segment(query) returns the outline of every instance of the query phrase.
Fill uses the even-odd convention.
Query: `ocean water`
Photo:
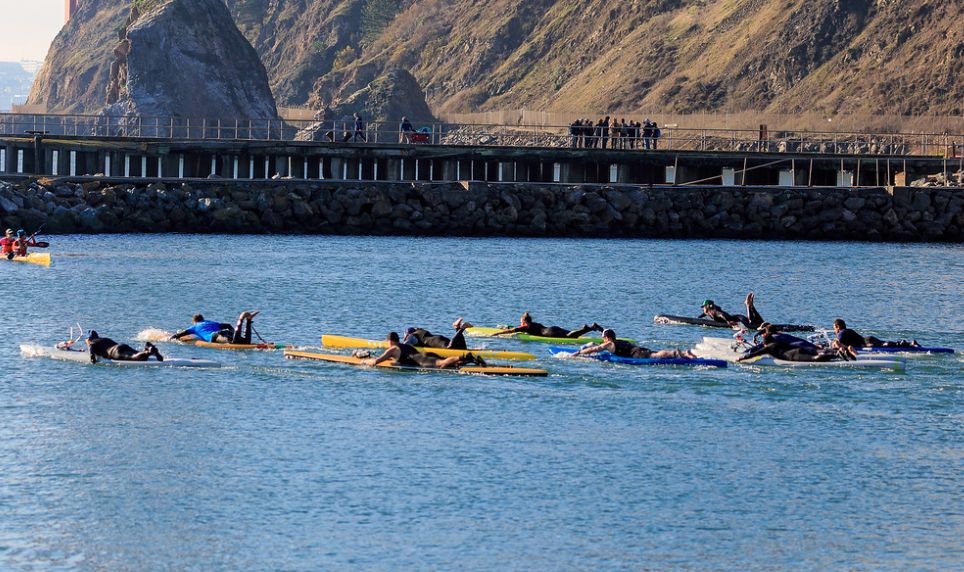
[[[765,319],[827,326],[839,316],[861,332],[964,349],[964,247],[951,245],[710,241],[170,236],[54,237],[52,268],[0,264],[8,295],[0,329],[0,570],[608,570],[779,569],[936,570],[964,569],[964,357],[912,358],[905,373],[868,370],[751,368],[643,368],[549,358],[544,345],[480,339],[480,345],[533,351],[550,377],[521,379],[387,371],[283,360],[278,352],[238,353],[162,344],[165,355],[219,360],[222,370],[97,367],[20,356],[20,343],[54,344],[76,323],[122,342],[148,328],[172,331],[188,326],[193,312],[229,322],[243,309],[258,309],[257,330],[271,341],[317,347],[322,332],[374,338],[415,325],[445,334],[459,315],[479,325],[514,323],[525,309],[543,323],[574,327],[594,320],[653,347],[691,347],[704,336],[726,336],[724,331],[652,324],[655,313],[693,315],[708,296],[734,312],[751,289]]]

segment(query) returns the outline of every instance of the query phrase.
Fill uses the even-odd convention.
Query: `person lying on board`
[[[520,326],[503,330],[493,334],[493,336],[497,336],[518,333],[522,333],[535,336],[554,338],[578,338],[591,331],[598,331],[602,332],[605,329],[597,323],[589,325],[585,325],[581,328],[572,331],[556,326],[547,326],[533,321],[529,312],[525,312],[520,319]]]
[[[473,326],[460,317],[453,323],[453,327],[457,330],[455,336],[451,339],[441,335],[434,335],[426,329],[409,327],[406,331],[406,336],[402,341],[402,343],[414,346],[433,348],[467,350],[467,344],[464,335],[465,330]]]
[[[703,313],[697,318],[702,319],[707,319],[728,324],[732,326],[742,326],[750,328],[759,328],[764,322],[763,318],[756,309],[754,304],[755,296],[751,291],[747,296],[744,302],[747,310],[747,316],[730,314],[722,310],[722,308],[716,305],[713,300],[708,299],[703,302],[702,307]]]
[[[469,353],[464,356],[456,356],[445,358],[429,352],[421,353],[412,345],[402,343],[396,332],[390,332],[387,337],[389,347],[379,357],[362,360],[365,364],[374,366],[389,361],[393,361],[394,365],[412,367],[445,369],[446,368],[457,368],[472,362],[481,367],[485,367],[485,361],[481,358]]]
[[[97,357],[117,361],[146,361],[152,356],[161,362],[165,359],[155,346],[149,342],[145,343],[144,350],[140,352],[125,344],[120,344],[109,338],[101,338],[96,331],[91,330],[86,339],[91,363],[97,363]]]
[[[191,336],[206,342],[222,344],[239,344],[250,345],[252,341],[252,325],[254,317],[259,314],[259,311],[250,312],[246,311],[240,314],[237,323],[233,326],[229,324],[207,320],[200,314],[193,315],[193,326],[171,336],[170,340],[178,340],[187,336]]]
[[[921,347],[917,340],[884,341],[872,336],[862,336],[852,329],[849,329],[843,319],[836,319],[833,323],[833,328],[836,335],[836,339],[833,343],[833,347],[854,349],[865,348],[910,348]]]
[[[605,329],[602,333],[603,343],[582,348],[573,355],[576,356],[588,355],[603,352],[608,352],[618,357],[626,358],[649,359],[682,358],[693,359],[698,357],[691,352],[683,350],[653,350],[635,345],[629,342],[617,339],[613,329]]]
[[[801,362],[821,362],[830,361],[837,358],[848,359],[855,359],[857,355],[845,350],[838,350],[822,348],[807,340],[781,332],[768,324],[762,332],[762,342],[751,348],[736,361],[741,362],[760,356],[766,355],[783,360]]]

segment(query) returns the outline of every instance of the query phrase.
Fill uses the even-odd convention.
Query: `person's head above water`
[[[604,340],[609,341],[616,341],[616,332],[612,329],[605,329],[602,333]]]
[[[839,318],[833,321],[833,327],[835,331],[839,331],[847,328],[847,326],[844,320]]]
[[[532,318],[529,312],[527,311],[521,316],[520,321],[521,323],[526,325],[531,323],[532,322]]]
[[[19,229],[16,234],[17,234],[18,237],[22,237],[26,235],[25,231],[23,229]]]
[[[715,302],[711,299],[707,299],[705,300],[704,300],[701,307],[705,308],[710,307],[710,308],[715,307]]]
[[[86,339],[88,342],[91,341],[98,339],[99,337],[98,333],[94,330],[90,330],[88,334]]]
[[[202,314],[198,313],[193,316],[192,321],[196,324],[204,321],[204,318]]]
[[[412,327],[408,327],[410,328],[407,328],[405,333],[406,335],[407,336],[412,334],[416,332],[416,328]]]
[[[399,342],[400,342],[398,333],[393,331],[388,334],[387,339],[387,340],[390,344],[395,345],[399,344]]]

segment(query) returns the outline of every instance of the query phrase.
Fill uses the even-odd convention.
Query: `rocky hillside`
[[[505,108],[523,108],[594,112],[643,109],[675,112],[752,110],[791,113],[806,110],[827,113],[964,114],[964,3],[941,0],[235,0],[227,3],[236,23],[260,55],[280,105],[338,105],[388,73],[403,69],[416,77],[433,111],[474,111]],[[106,81],[94,64],[105,59],[102,46],[91,39],[110,36],[122,3],[115,0],[83,0],[80,21],[71,22],[55,43],[47,67],[60,69],[63,88],[46,78],[39,78],[31,100],[59,110],[88,108]],[[89,53],[79,61],[59,52],[68,45]]]

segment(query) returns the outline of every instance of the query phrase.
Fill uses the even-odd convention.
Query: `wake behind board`
[[[178,358],[165,358],[163,362],[152,359],[145,361],[123,361],[98,358],[96,365],[105,365],[129,367],[167,367],[180,368],[184,367],[197,368],[221,368],[221,363],[205,360]],[[20,345],[21,353],[25,357],[39,357],[52,359],[60,361],[67,361],[91,365],[89,354],[85,351],[65,350],[53,347],[34,345]]]
[[[530,353],[481,349],[469,349],[465,350],[416,346],[416,349],[423,353],[431,353],[443,357],[463,357],[469,353],[487,359],[517,360],[519,361],[534,360],[536,356]],[[341,348],[359,348],[386,349],[389,345],[387,341],[378,341],[334,335],[323,335],[321,340],[323,346]]]
[[[446,372],[450,373],[505,376],[512,376],[543,377],[549,374],[546,370],[527,368],[484,366],[468,366],[457,368],[429,368],[395,365],[389,362],[378,364],[379,368],[407,371],[430,372]],[[286,350],[283,355],[287,359],[297,359],[335,363],[364,367],[372,367],[361,359],[349,356]]]
[[[641,366],[697,366],[727,368],[727,362],[723,360],[696,358],[628,358],[616,356],[608,352],[595,353],[578,357],[619,364]],[[548,350],[551,355],[562,357],[570,356],[574,353],[572,349],[553,347]]]
[[[654,323],[668,325],[694,325],[706,327],[710,327],[731,329],[735,329],[727,323],[713,320],[671,315],[656,315],[654,318]],[[810,325],[782,324],[774,324],[777,328],[785,332],[810,332],[815,331],[815,327]]]

